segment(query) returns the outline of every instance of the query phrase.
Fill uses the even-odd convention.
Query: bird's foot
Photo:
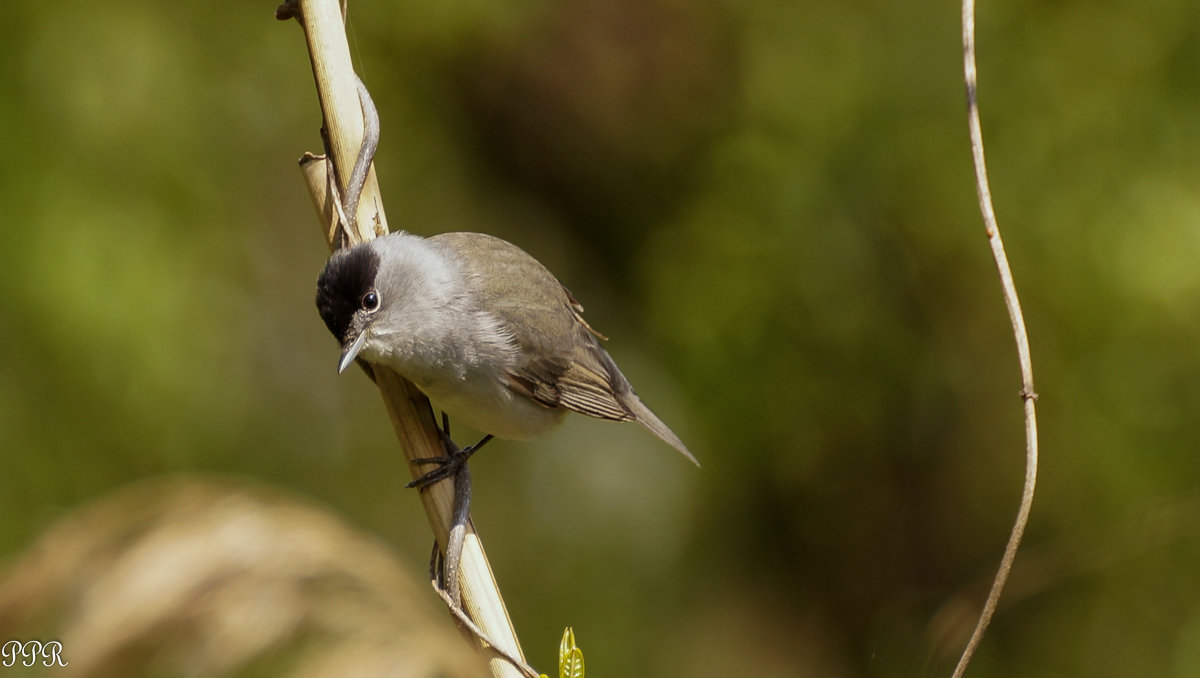
[[[456,475],[466,464],[470,457],[493,437],[490,433],[473,445],[460,449],[443,430],[441,434],[447,454],[443,456],[413,459],[412,463],[423,464],[438,464],[435,468],[406,484],[406,488],[416,487],[421,490],[425,490],[440,481]]]

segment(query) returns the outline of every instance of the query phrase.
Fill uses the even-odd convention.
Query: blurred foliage
[[[553,666],[552,640],[568,621],[587,636],[592,675],[948,676],[997,561],[1019,495],[1023,446],[1015,352],[976,209],[965,127],[957,6],[941,3],[595,0],[410,3],[351,2],[351,49],[380,109],[384,138],[377,164],[393,226],[423,234],[474,229],[505,237],[540,258],[572,288],[640,393],[687,442],[705,466],[698,472],[638,428],[577,419],[536,444],[496,443],[476,459],[474,515],[533,665]],[[0,28],[0,118],[9,159],[0,173],[5,216],[0,241],[0,554],[17,554],[66,510],[128,483],[160,474],[219,471],[302,492],[423,565],[429,535],[382,408],[367,379],[335,376],[336,349],[313,309],[313,282],[326,254],[294,163],[303,150],[320,150],[318,109],[299,28],[272,20],[273,5],[253,3],[11,2]],[[971,676],[1194,676],[1200,666],[1200,457],[1190,425],[1200,417],[1200,78],[1200,5],[1182,0],[983,3],[978,10],[981,104],[994,196],[1031,334],[1043,446],[1041,482],[1024,553]]]

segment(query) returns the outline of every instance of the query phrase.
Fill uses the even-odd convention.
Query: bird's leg
[[[458,448],[448,436],[448,420],[443,414],[443,428],[439,430],[448,454],[440,457],[413,459],[414,463],[437,463],[437,467],[409,483],[405,487],[418,487],[423,491],[442,480],[452,477],[455,485],[455,494],[452,518],[446,546],[446,557],[444,575],[448,595],[457,605],[461,603],[459,587],[458,570],[469,512],[470,500],[470,479],[468,461],[471,455],[493,437],[489,434],[475,444],[466,448]]]
[[[469,518],[470,494],[470,479],[468,458],[492,437],[487,436],[475,445],[464,449],[457,448],[450,437],[448,416],[443,412],[443,424],[439,431],[448,454],[442,457],[415,459],[416,463],[438,463],[438,467],[409,483],[407,487],[417,486],[423,490],[448,477],[453,477],[455,489],[452,518],[445,550],[446,555],[443,579],[448,596],[457,605],[461,603],[458,571],[467,522]]]
[[[431,561],[431,574],[436,572],[441,575],[433,577],[434,586],[447,600],[453,612],[457,608],[461,609],[461,598],[460,583],[458,575],[466,529],[469,516],[470,494],[470,477],[468,465],[464,463],[454,474],[455,492],[452,517],[445,552],[445,557],[440,570],[434,567],[435,562]],[[437,561],[438,549],[435,541],[433,561]]]

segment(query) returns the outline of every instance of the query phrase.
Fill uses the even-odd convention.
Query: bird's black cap
[[[349,339],[348,334],[354,314],[360,307],[360,300],[374,285],[380,265],[380,256],[365,243],[349,249],[344,249],[332,255],[318,279],[317,286],[316,304],[321,317],[338,342],[343,344]]]

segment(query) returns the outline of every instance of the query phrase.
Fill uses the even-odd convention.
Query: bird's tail
[[[626,405],[634,416],[635,421],[677,450],[693,463],[700,467],[700,464],[676,434],[656,415],[634,394],[630,393],[624,400]]]

